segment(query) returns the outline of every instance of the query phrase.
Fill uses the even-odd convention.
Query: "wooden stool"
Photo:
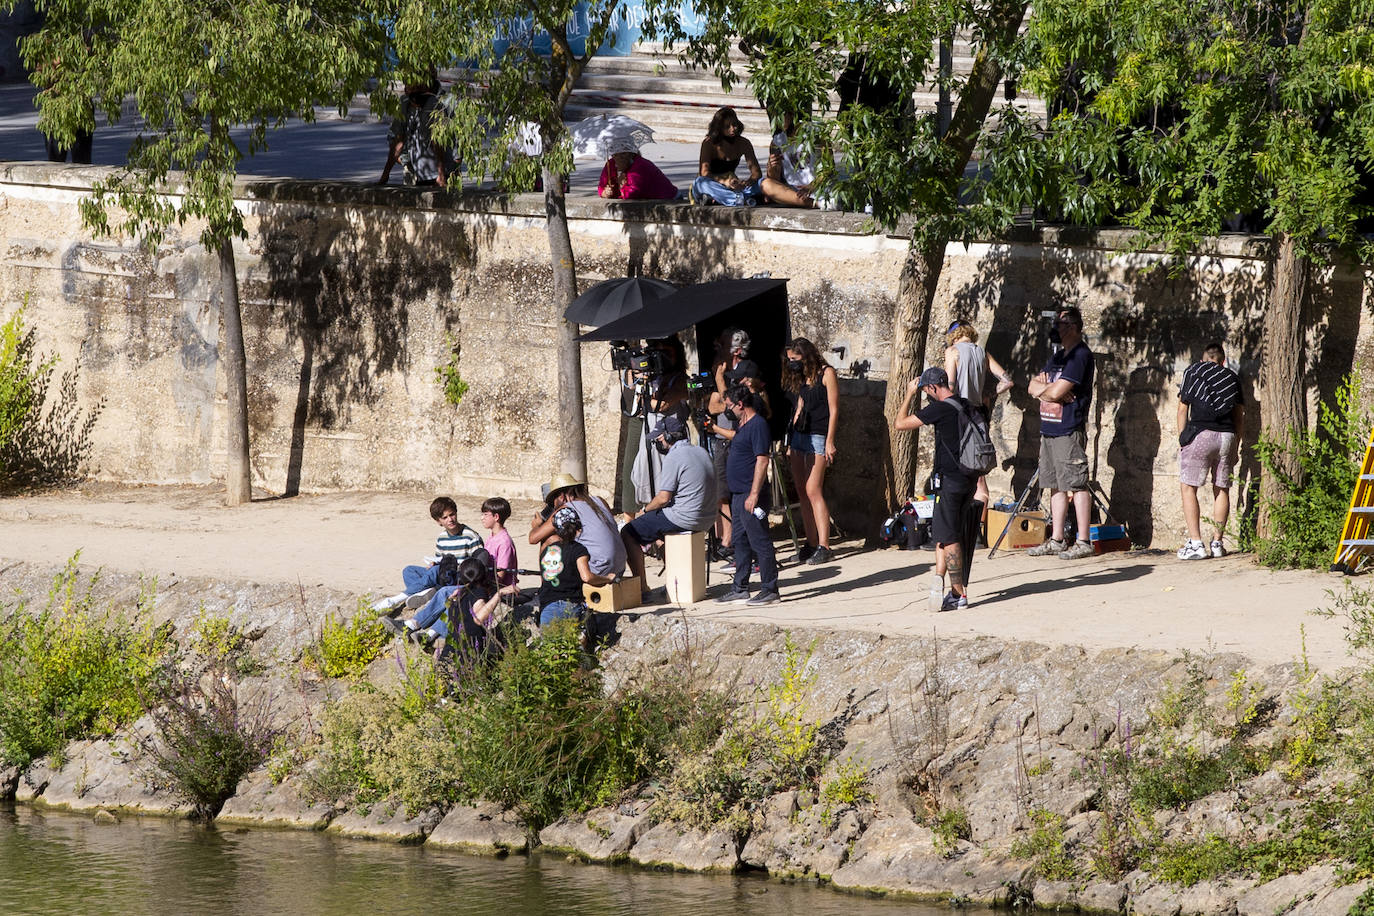
[[[664,539],[665,574],[667,593],[670,601],[679,604],[688,604],[701,601],[705,597],[707,564],[705,532],[667,534]]]
[[[639,577],[629,576],[611,585],[599,586],[584,584],[584,600],[589,609],[596,612],[605,613],[618,612],[639,606],[641,602],[641,581]]]

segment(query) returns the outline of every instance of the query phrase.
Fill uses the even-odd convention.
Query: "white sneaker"
[[[402,592],[375,602],[371,607],[374,612],[380,614],[386,614],[400,606],[406,601],[407,597],[406,593]]]
[[[429,588],[410,595],[404,599],[404,606],[409,609],[417,609],[425,606],[433,596],[437,589],[433,588]]]
[[[1212,540],[1210,546],[1210,553],[1213,558],[1221,558],[1227,555],[1227,552],[1221,540]]]
[[[1183,547],[1179,549],[1177,555],[1180,560],[1199,560],[1208,558],[1209,552],[1203,541],[1188,539]]]

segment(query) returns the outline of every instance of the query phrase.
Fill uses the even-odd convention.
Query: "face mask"
[[[671,447],[660,439],[661,440],[654,440],[654,445],[657,451],[662,455],[667,455]]]
[[[738,415],[731,409],[727,409],[723,413],[723,415],[729,422],[734,423],[738,421]]]
[[[789,360],[787,364],[787,368],[794,373],[801,373],[803,370],[803,363],[799,360]]]
[[[1060,333],[1058,325],[1056,324],[1050,330],[1049,338],[1052,344],[1058,345],[1062,343],[1062,339]]]

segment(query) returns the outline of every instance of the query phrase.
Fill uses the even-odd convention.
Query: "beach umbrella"
[[[653,142],[653,130],[641,122],[620,114],[603,114],[591,117],[572,125],[569,129],[573,141],[574,157],[604,159],[617,152],[638,152],[641,147]]]
[[[625,277],[605,280],[593,286],[577,298],[564,313],[565,318],[585,326],[598,327],[642,309],[647,305],[675,292],[677,288],[673,285],[661,280],[639,277]]]

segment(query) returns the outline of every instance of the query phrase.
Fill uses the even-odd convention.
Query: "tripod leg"
[[[1037,488],[1039,473],[1038,467],[1035,473],[1024,489],[1012,513],[998,538],[989,551],[987,558],[991,559],[995,555],[998,548],[1021,512],[1032,490]]]

